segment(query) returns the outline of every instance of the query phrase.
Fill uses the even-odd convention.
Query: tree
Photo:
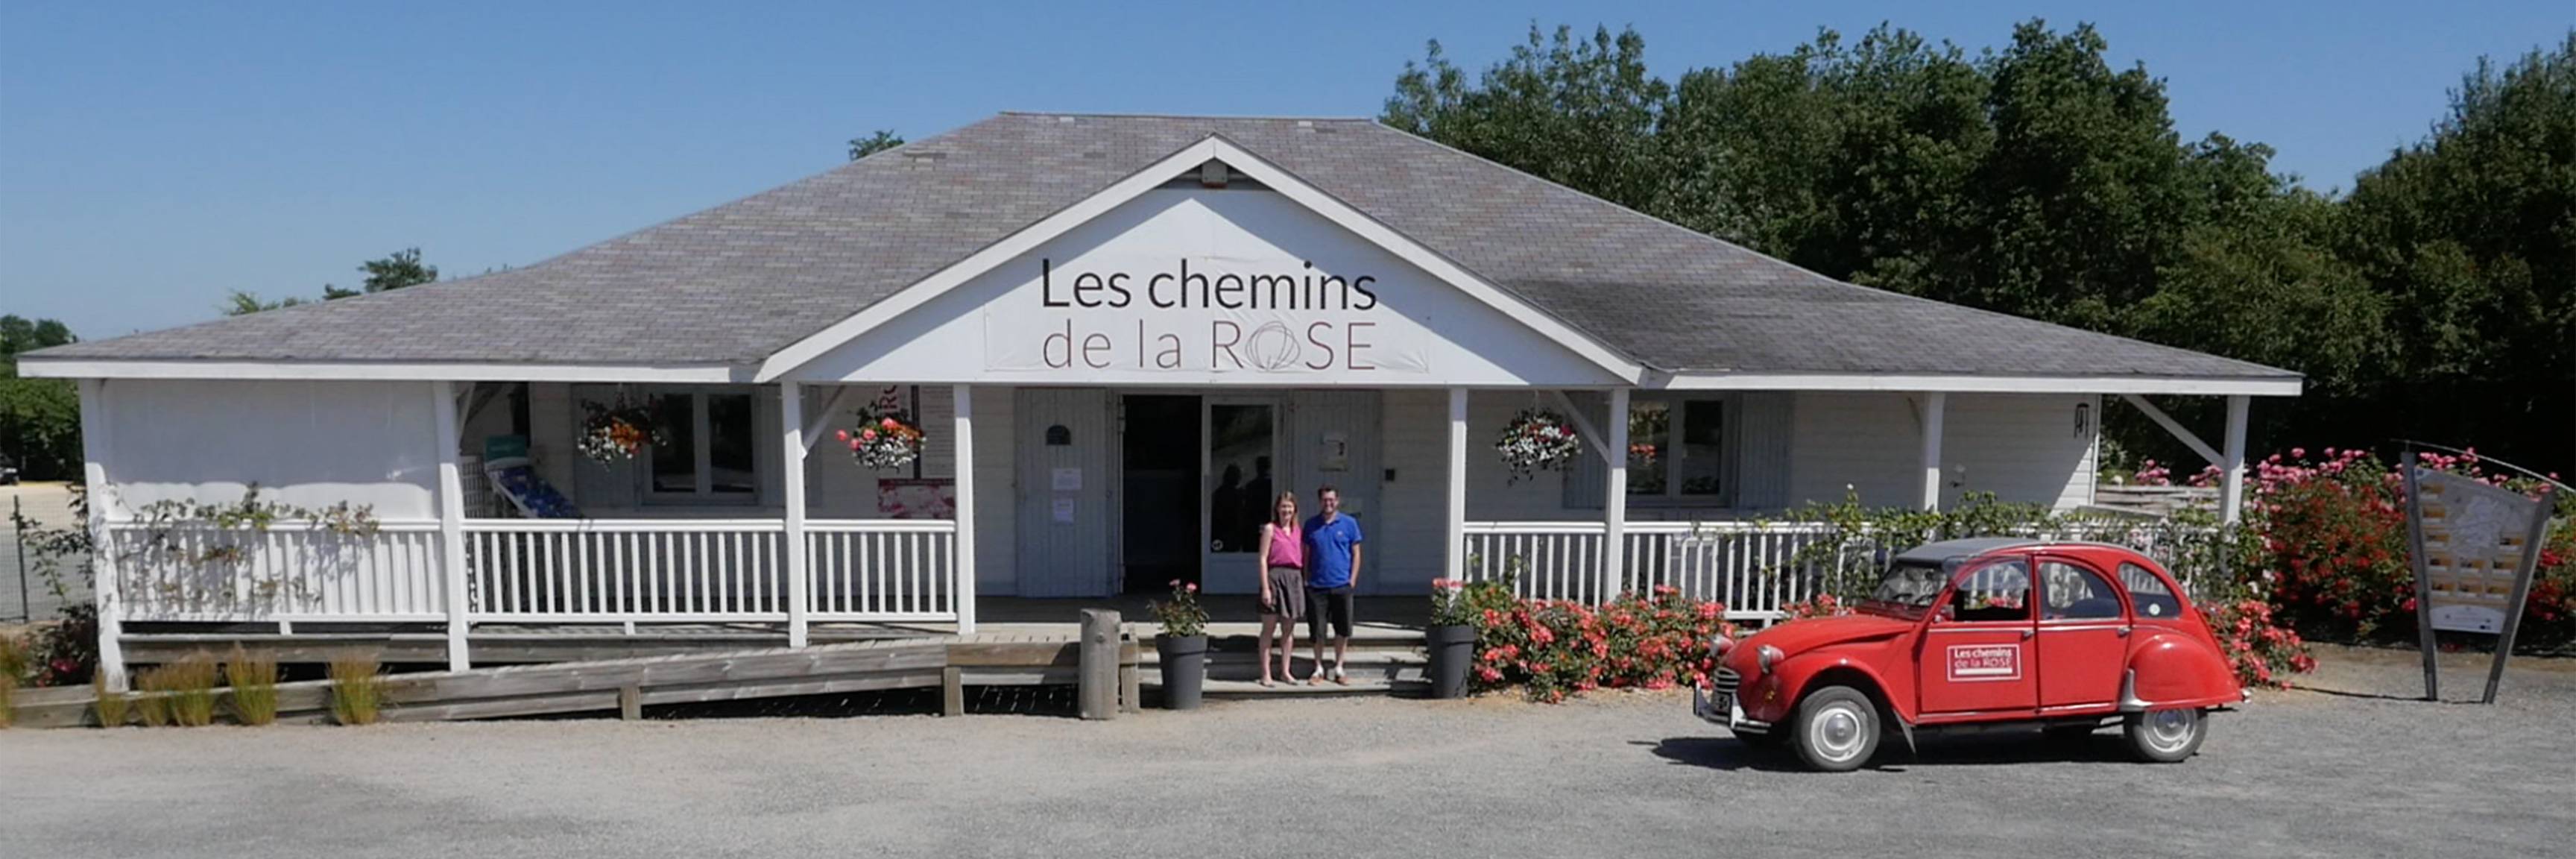
[[[394,252],[386,257],[365,262],[358,268],[367,275],[362,285],[364,293],[377,293],[437,281],[438,269],[422,263],[420,248],[414,247]],[[332,288],[326,285],[326,299],[346,297],[351,293],[331,294]]]
[[[2350,225],[2338,248],[2388,302],[2395,348],[2393,375],[2372,397],[2395,407],[2382,419],[2390,432],[2432,440],[2474,441],[2482,451],[2545,470],[2576,471],[2576,210],[2576,30],[2504,67],[2482,58],[2452,93],[2449,108],[2424,140],[2394,152],[2385,163],[2360,175],[2346,204]]]
[[[366,275],[360,290],[349,290],[325,283],[320,300],[326,301],[394,290],[437,281],[439,274],[437,268],[423,263],[420,250],[415,247],[394,252],[384,257],[363,262],[357,269]],[[304,298],[292,297],[276,300],[263,300],[255,293],[235,289],[218,308],[227,316],[237,316],[308,304]]]
[[[848,141],[848,160],[855,161],[876,153],[902,146],[906,141],[889,129],[881,129],[864,138],[854,138]]]
[[[17,356],[23,352],[77,342],[67,326],[56,320],[31,320],[15,315],[0,316],[0,454],[16,462],[28,479],[63,479],[77,472],[82,459],[77,393],[72,381],[62,379],[24,379],[17,376]]]

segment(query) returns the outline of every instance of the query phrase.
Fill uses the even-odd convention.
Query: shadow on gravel
[[[2130,760],[2116,732],[2107,730],[2077,738],[2046,738],[2034,732],[2005,732],[1959,735],[1920,735],[1916,750],[1909,752],[1900,734],[1884,738],[1869,769],[1901,773],[1914,766],[1973,766],[2083,762],[2126,762]],[[1650,753],[1673,763],[1728,771],[1805,772],[1805,768],[1791,748],[1756,748],[1731,737],[1673,737],[1652,743],[1638,741],[1632,744],[1650,747]]]
[[[659,721],[764,718],[848,718],[902,715],[938,715],[941,710],[941,689],[932,687],[846,693],[646,706],[644,718]],[[968,715],[989,714],[1051,716],[1071,719],[1080,717],[1077,687],[1070,685],[1039,685],[1031,686],[967,686],[965,704]],[[615,719],[615,713],[582,712],[510,718],[501,721],[538,721]]]

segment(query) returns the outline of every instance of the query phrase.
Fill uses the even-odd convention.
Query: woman
[[[1261,663],[1260,686],[1271,687],[1275,683],[1271,652],[1275,625],[1278,647],[1276,677],[1292,680],[1291,661],[1295,625],[1301,620],[1306,606],[1303,536],[1294,492],[1281,492],[1274,503],[1273,518],[1262,526],[1259,540],[1261,569],[1259,656]]]

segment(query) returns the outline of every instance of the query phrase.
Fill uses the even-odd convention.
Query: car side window
[[[2120,579],[2129,592],[2137,614],[2142,617],[2163,618],[2175,617],[2181,615],[2181,602],[2156,574],[2137,564],[2123,562],[2119,568]]]
[[[2115,619],[2121,617],[2121,604],[2116,591],[2098,572],[2075,564],[2057,560],[2042,561],[2039,567],[2042,590],[2041,619],[2050,621],[2061,620]]]
[[[2028,563],[2023,558],[2009,558],[1986,563],[1958,575],[1951,600],[1952,619],[1962,622],[1988,622],[2027,620],[2030,616],[2030,580]]]

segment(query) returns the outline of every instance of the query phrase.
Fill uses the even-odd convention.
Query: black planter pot
[[[1157,636],[1155,640],[1158,653],[1164,706],[1173,710],[1193,710],[1201,705],[1208,639],[1205,635],[1183,637]]]
[[[1474,659],[1477,629],[1472,625],[1432,626],[1426,631],[1426,648],[1428,652],[1429,669],[1433,698],[1459,698],[1466,694],[1469,669]]]

